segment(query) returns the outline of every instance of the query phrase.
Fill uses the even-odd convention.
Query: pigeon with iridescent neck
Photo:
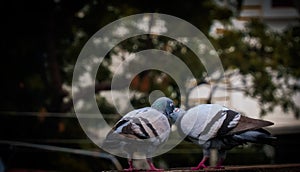
[[[128,158],[129,168],[125,170],[130,171],[135,170],[132,159],[134,159],[134,153],[144,154],[146,156],[148,164],[149,164],[150,170],[162,170],[155,167],[152,161],[152,157],[156,150],[166,142],[169,136],[171,130],[170,128],[170,124],[168,120],[169,114],[173,112],[174,108],[175,108],[172,100],[165,97],[161,97],[154,102],[151,107],[147,107],[131,111],[121,118],[114,126],[112,130],[108,133],[104,142],[102,146],[107,150],[110,150],[111,152],[116,151],[123,154],[123,156]]]
[[[205,162],[209,159],[211,149],[218,149],[218,160],[216,168],[222,168],[222,164],[226,156],[226,151],[231,149],[239,145],[246,144],[247,142],[265,144],[274,145],[276,138],[263,128],[274,124],[272,122],[263,120],[246,117],[238,112],[217,104],[202,104],[192,108],[187,111],[177,108],[174,111],[169,117],[172,122],[176,124],[178,130],[186,140],[202,146],[203,150],[203,157],[197,167],[192,167],[192,170],[197,170],[206,168]]]

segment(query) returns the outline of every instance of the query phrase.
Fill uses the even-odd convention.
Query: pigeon
[[[152,156],[155,151],[166,142],[168,138],[171,131],[171,126],[169,120],[169,116],[173,111],[175,107],[172,100],[166,97],[162,97],[154,101],[151,107],[147,107],[139,109],[134,110],[130,112],[125,115],[114,125],[112,129],[107,135],[102,146],[106,149],[113,151],[121,151],[122,155],[128,159],[129,168],[125,171],[131,171],[135,170],[133,163],[134,153],[141,153],[146,155],[150,170],[157,171],[162,170],[155,167],[152,161]]]
[[[262,128],[275,124],[269,121],[247,117],[236,111],[217,104],[200,104],[186,111],[175,107],[173,114],[172,112],[169,116],[171,123],[176,123],[179,133],[184,137],[186,141],[192,142],[203,147],[203,158],[197,166],[190,169],[197,170],[206,168],[205,162],[209,159],[211,149],[218,149],[218,160],[215,168],[223,168],[222,164],[225,159],[227,151],[239,145],[242,145],[248,143],[253,143],[266,144],[274,146],[277,138],[272,136],[269,132]]]

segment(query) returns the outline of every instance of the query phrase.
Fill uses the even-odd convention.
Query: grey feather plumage
[[[103,145],[103,147],[109,150],[113,151],[117,147],[123,147],[124,154],[129,154],[126,156],[130,157],[135,152],[143,153],[149,156],[159,146],[163,144],[167,139],[169,135],[170,131],[170,125],[166,116],[160,112],[152,108],[148,107],[140,109],[129,112],[118,121],[110,132],[109,132]],[[141,145],[143,146],[136,146]]]
[[[146,156],[151,170],[159,170],[153,165],[151,157],[153,156],[160,147],[164,145],[168,138],[171,130],[171,126],[168,120],[169,114],[173,112],[174,108],[173,100],[165,97],[161,97],[154,102],[151,107],[147,107],[131,111],[124,116],[116,123],[112,129],[107,135],[102,145],[103,148],[111,153],[121,155],[128,158],[129,166],[128,170],[132,171],[134,168],[132,163],[132,159],[140,159]]]
[[[270,133],[261,128],[272,125],[274,124],[272,122],[263,120],[250,118],[242,115],[240,113],[223,106],[215,104],[203,104],[192,108],[185,112],[184,110],[179,109],[175,109],[173,113],[170,116],[171,120],[177,124],[179,131],[187,140],[199,145],[202,146],[204,155],[203,162],[201,161],[196,169],[200,169],[205,167],[204,163],[209,156],[210,149],[217,149],[219,153],[219,167],[225,158],[226,152],[234,147],[248,142],[273,145],[277,138],[271,136]]]

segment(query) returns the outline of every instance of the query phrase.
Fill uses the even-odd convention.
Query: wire
[[[0,140],[0,144],[7,144],[13,146],[26,147],[39,149],[51,151],[56,151],[69,153],[76,154],[91,156],[101,158],[107,159],[111,161],[113,163],[117,170],[122,170],[122,167],[119,161],[113,156],[109,154],[101,152],[84,150],[80,149],[67,148],[55,146],[47,145],[36,144],[23,142],[12,141],[4,140]]]
[[[102,117],[98,114],[88,114],[87,112],[86,116],[81,115],[77,117],[75,113],[64,113],[40,112],[23,112],[5,111],[1,111],[0,113],[1,115],[14,116],[25,116],[32,117],[30,116],[39,117],[57,118],[98,118]],[[120,115],[116,114],[105,114],[105,118],[112,119],[120,118]]]

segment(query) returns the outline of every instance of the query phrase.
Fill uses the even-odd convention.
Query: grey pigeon
[[[152,154],[161,146],[166,142],[169,136],[171,130],[170,125],[168,118],[169,114],[173,112],[174,108],[173,101],[170,99],[165,97],[161,97],[154,102],[151,107],[147,107],[131,111],[124,116],[116,123],[111,131],[107,135],[103,145],[104,148],[113,151],[120,151],[128,158],[129,168],[125,170],[131,171],[135,169],[132,161],[134,153],[142,153],[146,155],[150,170],[160,170],[155,167],[152,161]]]
[[[272,122],[263,120],[250,118],[240,114],[240,113],[223,106],[216,104],[202,104],[192,108],[185,112],[184,110],[177,108],[174,111],[169,117],[172,122],[176,124],[179,131],[185,137],[185,140],[192,142],[203,147],[203,157],[197,167],[192,167],[192,170],[197,170],[206,168],[205,163],[209,158],[210,154],[210,149],[218,149],[218,159],[216,168],[222,168],[222,164],[226,156],[226,151],[231,149],[236,146],[244,144],[248,142],[273,145],[276,140],[269,132],[262,128],[274,124]]]

